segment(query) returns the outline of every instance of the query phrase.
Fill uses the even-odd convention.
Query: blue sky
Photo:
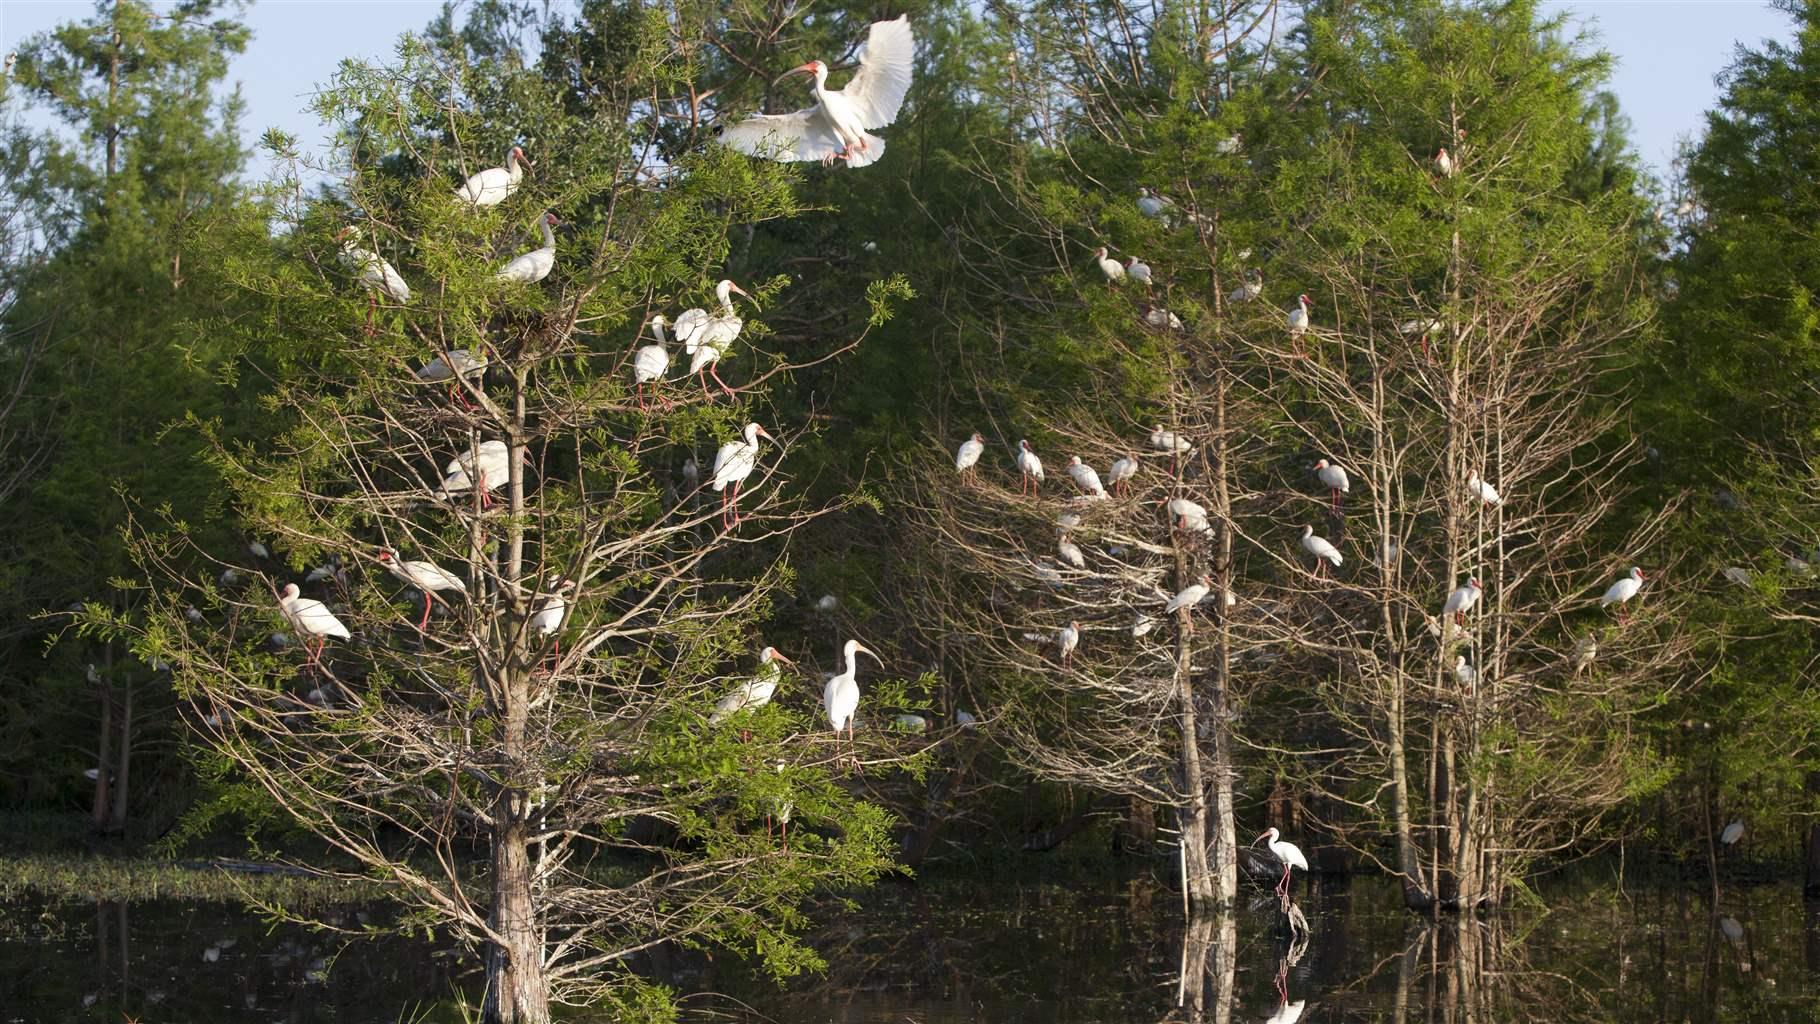
[[[1652,167],[1666,168],[1678,136],[1695,133],[1716,95],[1714,76],[1732,61],[1738,43],[1757,46],[1765,37],[1790,38],[1789,19],[1765,4],[1744,0],[1548,0],[1545,10],[1566,12],[1619,58],[1613,86],[1634,126],[1637,151]],[[247,14],[256,38],[235,69],[248,103],[247,133],[251,140],[269,125],[283,128],[313,147],[324,135],[304,107],[314,86],[327,80],[342,57],[385,58],[398,34],[424,26],[440,9],[439,0],[261,0]],[[94,7],[88,0],[0,0],[0,52],[11,50],[19,39],[64,21],[85,17]]]

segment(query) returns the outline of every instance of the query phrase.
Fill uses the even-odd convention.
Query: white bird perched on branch
[[[1343,564],[1343,556],[1331,543],[1315,534],[1312,526],[1304,525],[1301,537],[1301,546],[1316,559],[1315,575],[1322,575],[1325,562],[1337,568]]]
[[[1029,442],[1021,439],[1016,460],[1020,473],[1021,488],[1019,493],[1036,493],[1044,479],[1044,470],[1040,458],[1036,455]]]
[[[1095,261],[1110,287],[1123,281],[1126,276],[1126,270],[1124,266],[1110,256],[1107,247],[1102,246],[1095,249],[1093,254]]]
[[[1184,626],[1187,633],[1193,633],[1193,611],[1212,590],[1213,586],[1210,576],[1203,574],[1191,584],[1178,592],[1168,601],[1164,608],[1164,616],[1174,615],[1179,611],[1185,611]]]
[[[1295,351],[1298,355],[1303,353],[1303,336],[1308,332],[1311,323],[1310,314],[1310,298],[1305,294],[1300,294],[1297,300],[1297,305],[1288,313],[1288,328]]]
[[[504,167],[487,168],[472,175],[455,191],[455,199],[471,208],[487,208],[501,203],[517,190],[524,175],[524,168],[534,166],[526,157],[522,148],[514,145],[508,153]]]
[[[1067,625],[1058,630],[1055,639],[1061,665],[1066,668],[1070,661],[1072,653],[1078,648],[1081,638],[1081,632],[1078,622],[1070,621]]]
[[[1173,208],[1173,202],[1157,194],[1147,187],[1140,187],[1136,203],[1141,214],[1149,218],[1170,221]]]
[[[1572,656],[1572,671],[1574,675],[1578,675],[1586,671],[1594,662],[1598,653],[1598,644],[1596,638],[1591,634],[1587,634],[1578,641]]]
[[[1475,684],[1477,677],[1476,670],[1468,662],[1464,655],[1457,655],[1453,667],[1453,674],[1457,682],[1463,687],[1470,688]]]
[[[449,591],[458,592],[464,599],[469,595],[464,581],[458,576],[428,561],[422,560],[401,560],[395,548],[383,548],[378,553],[378,558],[395,577],[414,587],[424,595],[424,613],[419,625],[420,633],[426,630],[434,594]]]
[[[757,422],[749,422],[744,429],[743,439],[724,443],[718,451],[711,477],[711,487],[718,492],[722,492],[723,525],[729,527],[738,522],[737,507],[738,492],[742,483],[755,469],[759,450],[758,437],[772,438]],[[729,509],[734,511],[729,522]]]
[[[1745,829],[1744,823],[1740,820],[1734,820],[1724,828],[1719,838],[1720,843],[1727,846],[1736,844],[1743,836]]]
[[[1185,532],[1190,533],[1210,532],[1211,528],[1210,518],[1206,509],[1194,501],[1183,498],[1166,499],[1165,504],[1170,514],[1172,523]]]
[[[787,162],[820,161],[827,165],[842,159],[852,168],[864,167],[881,158],[886,141],[868,133],[895,121],[913,78],[914,39],[907,15],[894,20],[875,22],[870,27],[859,69],[841,91],[827,91],[828,66],[820,60],[812,60],[785,73],[812,75],[815,106],[780,115],[757,114],[721,130],[720,142],[747,155]]]
[[[1143,314],[1143,321],[1147,326],[1159,330],[1167,329],[1174,331],[1182,331],[1185,325],[1176,314],[1164,308],[1157,306],[1147,306]]]
[[[1263,279],[1260,271],[1254,269],[1247,272],[1241,284],[1229,294],[1229,301],[1236,304],[1249,302],[1260,298],[1262,294]]]
[[[553,269],[556,252],[555,241],[552,229],[559,221],[553,213],[545,213],[540,222],[543,246],[514,258],[497,272],[496,279],[500,281],[535,283],[542,281]]]
[[[465,407],[473,408],[461,386],[463,382],[478,389],[481,385],[490,359],[483,351],[477,355],[472,349],[452,349],[415,371],[415,377],[427,383],[450,381],[450,395],[460,400]]]
[[[958,448],[955,456],[954,463],[957,473],[965,474],[977,464],[985,449],[984,437],[976,431],[965,441]]]
[[[575,586],[574,582],[556,578],[553,592],[541,602],[538,608],[527,620],[528,627],[533,635],[540,640],[555,635],[552,653],[552,660],[560,660],[560,631],[566,619],[568,608],[566,596]]]
[[[485,441],[457,457],[445,466],[443,482],[432,496],[439,500],[479,487],[480,499],[483,509],[491,506],[490,492],[508,482],[510,474],[510,452],[505,441],[494,439]],[[528,463],[528,450],[521,450],[520,459]]]
[[[1332,507],[1337,513],[1340,503],[1340,496],[1350,492],[1350,483],[1348,475],[1343,468],[1322,458],[1314,465],[1313,469],[1319,480],[1330,489]]]
[[[734,688],[720,699],[709,719],[710,726],[717,726],[731,716],[743,710],[754,710],[764,707],[772,700],[781,679],[781,665],[794,665],[792,661],[770,646],[766,646],[759,652],[759,664],[756,674]]]
[[[1436,170],[1442,177],[1449,178],[1453,177],[1458,170],[1456,162],[1444,146],[1439,148],[1433,159],[1433,164]]]
[[[1089,465],[1083,462],[1079,456],[1072,456],[1067,466],[1067,472],[1082,492],[1088,495],[1101,498],[1106,497],[1106,491],[1096,471]]]
[[[321,601],[301,597],[297,584],[286,584],[279,597],[280,610],[294,632],[304,637],[307,650],[310,637],[316,640],[315,648],[310,649],[309,664],[313,666],[319,664],[321,654],[328,638],[351,639],[351,632]]]
[[[1114,461],[1109,468],[1107,482],[1113,492],[1118,493],[1125,484],[1136,476],[1139,468],[1139,462],[1135,454],[1127,454]]]
[[[1617,604],[1620,621],[1627,621],[1627,614],[1625,608],[1626,603],[1637,595],[1641,588],[1645,577],[1640,568],[1632,567],[1628,574],[1611,585],[1602,596],[1600,602],[1601,608]]]
[[[1156,622],[1154,618],[1140,611],[1136,613],[1130,631],[1133,638],[1140,638],[1150,633],[1154,629]]]
[[[1135,255],[1130,257],[1124,267],[1125,274],[1131,279],[1138,282],[1147,290],[1152,286],[1152,275],[1151,268],[1148,264],[1141,262]]]
[[[342,229],[337,238],[342,242],[341,263],[357,276],[358,282],[370,292],[380,292],[400,304],[408,304],[412,294],[405,281],[394,267],[375,252],[359,246],[362,231],[359,227],[351,225]]]
[[[1162,451],[1178,453],[1185,453],[1192,450],[1192,444],[1183,437],[1174,432],[1157,425],[1153,429],[1149,436],[1149,443],[1152,448]]]
[[[736,314],[730,296],[732,292],[749,297],[745,291],[730,280],[723,280],[717,285],[716,294],[720,304],[720,311],[691,329],[687,337],[682,336],[682,317],[678,321],[678,335],[684,342],[685,351],[692,355],[689,373],[697,375],[701,382],[704,395],[709,395],[705,373],[711,373],[727,394],[734,393],[718,376],[717,364],[738,337],[743,328],[743,319]],[[691,310],[684,314],[684,319],[696,311]]]
[[[666,343],[665,330],[666,318],[659,314],[653,316],[649,324],[654,341],[637,349],[633,363],[633,377],[640,408],[645,409],[644,390],[646,385],[661,382],[668,371],[671,359]]]
[[[1747,569],[1735,565],[1724,569],[1721,574],[1731,582],[1748,588],[1753,585],[1752,576]]]
[[[1438,318],[1418,319],[1405,320],[1397,326],[1400,334],[1406,337],[1419,336],[1423,354],[1427,357],[1430,351],[1429,339],[1432,332],[1440,329],[1442,325]]]
[[[1069,538],[1065,531],[1058,536],[1058,555],[1062,561],[1076,569],[1086,569],[1086,564],[1083,550]]]
[[[1456,624],[1463,625],[1465,613],[1469,611],[1480,601],[1483,592],[1480,582],[1477,578],[1469,578],[1468,582],[1451,592],[1444,605],[1442,613],[1444,618],[1449,615],[1453,616]]]
[[[857,668],[856,653],[862,652],[872,657],[882,666],[882,659],[855,639],[848,639],[843,648],[845,671],[829,677],[824,688],[824,707],[831,726],[837,736],[844,729],[852,742],[854,718],[860,698],[860,690],[857,681]]]
[[[1467,483],[1470,492],[1487,507],[1496,507],[1502,504],[1502,497],[1494,486],[1484,481],[1475,470],[1470,475]]]

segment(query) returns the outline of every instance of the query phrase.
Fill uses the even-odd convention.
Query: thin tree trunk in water
[[[1208,856],[1208,805],[1200,755],[1192,671],[1192,644],[1186,628],[1177,623],[1175,681],[1183,794],[1177,808],[1183,870],[1189,901],[1193,906],[1206,906],[1215,903],[1215,892]],[[1187,553],[1179,544],[1176,548],[1176,570],[1177,590],[1186,587],[1191,578]],[[1196,609],[1188,608],[1180,614],[1190,622]]]
[[[1222,526],[1214,581],[1218,588],[1215,600],[1216,641],[1209,692],[1212,721],[1213,830],[1210,866],[1213,897],[1221,907],[1230,906],[1237,901],[1238,885],[1237,843],[1233,786],[1234,772],[1228,696],[1231,656],[1231,627],[1225,597],[1233,592],[1233,576],[1231,500],[1228,475],[1228,450],[1226,430],[1227,375],[1219,374],[1216,395],[1213,478],[1216,519]]]
[[[112,804],[108,826],[110,831],[123,833],[126,827],[129,791],[129,774],[134,722],[133,701],[134,689],[130,680],[122,686],[122,709],[120,723],[120,744],[117,768],[113,784]]]
[[[91,809],[91,827],[98,833],[106,830],[111,806],[109,784],[111,743],[113,730],[112,721],[113,694],[103,675],[95,684],[101,710],[99,730],[95,785]]]

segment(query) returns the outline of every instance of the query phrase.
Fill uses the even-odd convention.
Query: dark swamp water
[[[1426,924],[1401,910],[1396,890],[1376,880],[1302,896],[1312,934],[1304,947],[1290,945],[1274,900],[1264,895],[1231,916],[1185,933],[1176,896],[1148,881],[1083,883],[889,884],[859,896],[860,909],[825,908],[813,943],[830,964],[827,973],[777,986],[734,958],[668,949],[638,967],[684,995],[685,1019],[918,1024],[1196,1020],[1252,1021],[1369,1021],[1805,1022],[1820,1019],[1820,905],[1803,904],[1798,887],[1770,885],[1728,890],[1716,916],[1699,894],[1672,889],[1551,895],[1548,909],[1510,911],[1486,922]],[[475,981],[449,951],[421,941],[347,941],[265,921],[255,914],[215,903],[0,903],[0,1021],[375,1022],[459,1020],[450,992]],[[352,927],[381,910],[348,908],[341,923]]]

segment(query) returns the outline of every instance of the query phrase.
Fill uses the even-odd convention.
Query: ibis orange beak
[[[785,656],[780,652],[773,649],[772,660],[780,662],[784,664],[794,666],[794,661]]]
[[[882,666],[882,659],[874,652],[863,645],[856,645],[855,650],[866,654],[872,657]]]

